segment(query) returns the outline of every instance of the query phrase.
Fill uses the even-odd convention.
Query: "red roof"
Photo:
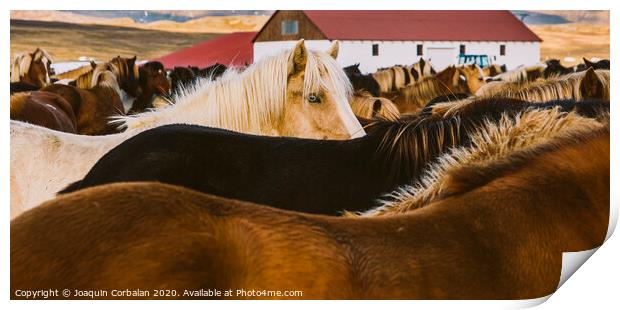
[[[252,40],[257,32],[238,32],[221,36],[175,52],[161,57],[154,60],[162,62],[165,68],[171,68],[177,66],[191,66],[206,67],[216,63],[220,63],[228,66],[239,67],[253,62],[253,49]]]
[[[313,23],[320,29],[327,39],[350,40],[396,40],[445,41],[543,41],[535,34],[509,11],[503,10],[454,11],[444,10],[361,11],[331,10],[317,11],[307,10],[303,11]]]

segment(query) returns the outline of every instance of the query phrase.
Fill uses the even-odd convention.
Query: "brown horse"
[[[134,101],[132,106],[128,113],[128,114],[132,114],[144,112],[147,108],[154,108],[153,103],[154,97],[159,96],[165,96],[170,95],[169,93],[171,89],[171,84],[166,75],[166,72],[162,63],[155,61],[146,63],[139,68],[139,75],[140,87],[142,91],[141,95]]]
[[[23,82],[31,84],[41,88],[50,84],[50,75],[54,73],[51,67],[52,59],[50,55],[44,50],[40,48],[36,48],[35,52],[29,53],[25,53],[16,55],[11,67],[11,83]]]
[[[372,217],[338,217],[316,216],[279,210],[264,206],[215,197],[179,187],[155,183],[120,183],[91,188],[59,197],[17,217],[11,224],[11,298],[25,298],[16,294],[17,290],[65,289],[74,290],[177,290],[170,298],[210,298],[187,294],[202,290],[233,290],[233,295],[214,298],[292,298],[275,295],[249,296],[241,292],[300,290],[296,298],[325,299],[523,299],[543,297],[556,291],[560,277],[563,252],[588,250],[602,245],[607,231],[609,211],[609,130],[603,129],[562,137],[481,165],[472,163],[450,172],[441,196],[428,205],[399,215]],[[99,298],[130,298],[109,295]],[[139,298],[156,298],[152,294]]]
[[[83,89],[68,85],[57,84],[51,85],[43,89],[43,91],[53,92],[61,96],[70,103],[77,118],[77,132],[81,134],[90,135],[104,135],[118,132],[117,127],[109,124],[110,117],[120,115],[124,115],[124,110],[120,95],[120,89],[115,74],[108,70],[103,70],[96,73],[93,79],[95,80],[95,86],[89,89]]]
[[[41,91],[19,93],[11,96],[10,101],[10,116],[12,120],[18,120],[60,131],[71,133],[76,133],[76,117],[70,104],[62,97],[54,93]]]
[[[440,96],[455,94],[473,94],[484,82],[482,79],[482,74],[479,68],[470,66],[458,67],[451,66],[445,69],[434,76],[426,77],[415,83],[401,89],[392,95],[392,100],[402,114],[419,112],[428,102]]]

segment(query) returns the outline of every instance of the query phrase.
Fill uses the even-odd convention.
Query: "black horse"
[[[462,109],[458,116],[447,119],[411,116],[397,121],[375,121],[367,126],[367,136],[347,141],[301,139],[297,138],[254,136],[219,129],[190,125],[167,125],[143,132],[127,140],[107,153],[94,165],[85,178],[70,185],[59,193],[66,193],[93,186],[116,182],[139,181],[156,181],[179,185],[211,194],[305,212],[334,215],[345,209],[349,211],[364,211],[376,205],[376,199],[398,187],[418,180],[427,165],[451,147],[469,145],[469,134],[480,127],[484,121],[498,121],[504,113],[514,115],[533,106],[544,108],[560,106],[565,110],[574,110],[585,115],[594,110],[596,115],[609,111],[609,102],[585,102],[563,101],[544,104],[531,104],[518,100],[497,98],[478,101]]]
[[[365,90],[372,94],[372,95],[376,97],[380,97],[380,87],[378,83],[371,74],[363,75],[359,69],[360,63],[343,68],[352,85],[354,90]]]
[[[589,61],[585,58],[583,58],[583,63],[576,66],[575,69],[576,72],[579,72],[587,70],[588,68],[592,68],[596,70],[599,69],[610,70],[610,60],[608,59],[604,59],[600,60],[597,62],[593,62]]]
[[[575,72],[575,69],[572,67],[564,67],[560,62],[558,59],[551,59],[546,61],[545,60],[546,67],[543,71],[543,76],[545,79],[554,76],[559,76],[564,75]]]
[[[172,94],[175,94],[181,90],[179,89],[186,87],[190,85],[194,82],[197,77],[192,67],[174,67],[169,74],[171,81],[172,90]]]
[[[200,69],[200,76],[207,78],[211,80],[215,80],[224,74],[227,69],[228,69],[225,65],[218,63],[213,64],[213,65]]]

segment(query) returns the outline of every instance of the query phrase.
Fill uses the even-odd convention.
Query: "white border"
[[[620,2],[608,0],[544,0],[491,1],[487,0],[388,1],[366,0],[347,1],[325,0],[298,0],[294,1],[256,0],[199,1],[185,0],[150,0],[132,1],[114,0],[98,1],[70,0],[48,1],[36,0],[18,1],[2,1],[3,41],[9,44],[9,10],[60,9],[180,9],[187,10],[192,9],[235,10],[248,9],[266,10],[277,9],[372,9],[376,10],[395,9],[508,9],[564,10],[573,9],[579,10],[611,9],[611,46],[612,72],[618,72],[617,56],[620,45],[614,45],[620,16],[615,12]],[[618,236],[610,238],[542,307],[546,309],[554,309],[598,306],[607,308],[617,304],[617,292],[620,276],[618,261],[620,250],[620,242]],[[326,301],[292,302],[211,302],[207,303],[190,301],[176,302],[145,302],[139,301],[132,304],[141,307],[150,307],[156,309],[168,309],[172,307],[215,307],[238,308],[254,307],[274,309],[284,309],[297,308],[314,310],[318,307],[352,307],[364,309],[376,309],[380,307],[407,308],[421,306],[425,308],[444,309],[464,308],[469,309],[480,309],[513,308],[516,304],[511,302],[493,301],[487,302],[429,301],[330,302]],[[0,187],[0,193],[5,210],[1,225],[3,234],[0,241],[2,268],[3,273],[0,290],[5,294],[4,304],[9,300],[9,187],[8,183],[9,147],[8,104],[4,103],[0,133],[2,141],[0,175],[5,176]],[[125,302],[48,302],[10,302],[10,307],[31,308],[49,307],[54,308],[76,308],[91,307],[108,309],[122,304],[126,306]],[[617,179],[618,167],[617,163],[618,153],[618,124],[617,117],[612,117],[611,189],[620,189]],[[5,72],[5,81],[2,85],[2,90],[8,100],[9,48],[0,49],[3,59],[1,72]],[[612,191],[612,223],[617,223],[619,190]],[[614,83],[611,90],[613,98],[620,98]],[[533,305],[546,299],[544,298],[528,305]],[[616,110],[615,103],[611,102],[612,110]],[[612,116],[619,112],[612,111]],[[608,235],[614,230],[612,226]]]

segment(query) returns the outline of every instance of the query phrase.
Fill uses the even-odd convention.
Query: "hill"
[[[107,60],[118,55],[128,56],[137,55],[139,59],[152,59],[215,37],[218,34],[200,33],[181,33],[169,32],[103,25],[82,25],[66,23],[34,21],[10,20],[10,49],[11,55],[20,52],[31,51],[38,47],[44,48],[53,56],[55,61],[66,61],[75,60],[82,56],[87,56],[102,60]]]
[[[85,15],[79,11],[65,12],[67,11],[11,11],[11,20],[23,20],[38,21],[57,22],[79,24],[116,26],[137,28],[148,30],[155,30],[172,32],[217,33],[227,33],[243,31],[258,31],[268,19],[270,16],[262,15],[209,16],[195,18],[183,17],[184,21],[180,22],[173,19],[159,19],[155,21],[146,23],[136,21],[129,17],[107,18],[105,14],[98,16]],[[166,15],[162,13],[158,16],[170,16],[170,14]],[[132,11],[135,12],[149,12],[147,11]]]

